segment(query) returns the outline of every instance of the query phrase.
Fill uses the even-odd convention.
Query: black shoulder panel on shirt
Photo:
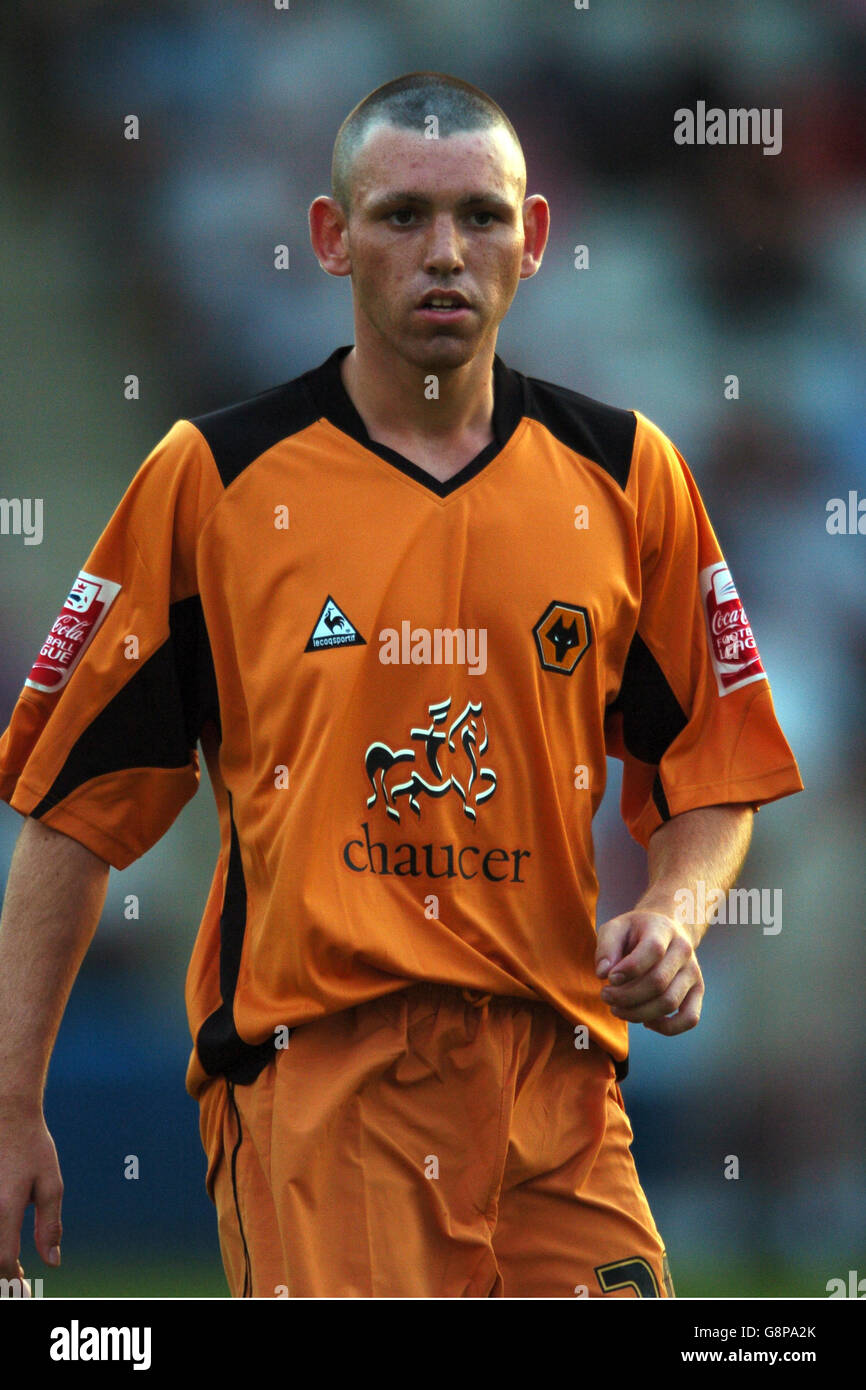
[[[204,437],[210,448],[223,484],[227,487],[246,467],[280,440],[306,428],[318,418],[319,412],[304,386],[303,378],[298,378],[243,401],[190,420]]]
[[[628,481],[637,422],[634,412],[613,407],[563,387],[528,376],[524,410],[526,415],[544,425],[554,437],[571,449],[599,465],[623,488]]]
[[[643,639],[635,632],[625,664],[622,682],[618,694],[608,707],[608,713],[619,711],[622,715],[622,736],[626,748],[632,756],[645,763],[658,766],[666,750],[686,725],[687,720],[661,668]]]
[[[78,738],[50,789],[30,814],[37,819],[87,781],[106,774],[142,767],[174,768],[187,766],[204,724],[212,720],[219,726],[217,690],[211,652],[199,596],[195,595],[169,606],[170,635],[164,643],[130,678]]]

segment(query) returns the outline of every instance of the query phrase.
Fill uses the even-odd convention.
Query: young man
[[[438,74],[411,74],[375,91],[348,116],[334,146],[333,194],[310,208],[312,247],[325,271],[352,279],[356,341],[296,381],[195,421],[179,421],[143,464],[86,564],[35,664],[0,746],[0,794],[29,818],[15,852],[0,937],[0,1275],[14,1276],[23,1208],[34,1200],[39,1254],[59,1259],[60,1170],[41,1112],[43,1078],[65,1000],[102,908],[109,864],[122,869],[158,841],[198,785],[200,740],[217,800],[223,843],[188,974],[187,1005],[194,1040],[187,1085],[201,1105],[201,1127],[229,1287],[236,1296],[666,1296],[672,1293],[663,1246],[635,1173],[619,1083],[626,1070],[628,1021],[674,1036],[698,1023],[704,988],[695,952],[706,922],[681,922],[675,895],[702,882],[727,890],[740,870],[756,805],[801,789],[798,770],[778,725],[752,633],[688,469],[669,441],[646,418],[513,373],[495,355],[496,334],[519,283],[540,268],[550,217],[544,198],[526,196],[522,149],[504,113],[477,88]],[[649,886],[633,910],[596,928],[591,820],[603,794],[607,752],[624,760],[623,817],[648,852]]]

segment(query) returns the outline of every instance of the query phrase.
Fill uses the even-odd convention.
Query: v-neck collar
[[[343,383],[340,367],[342,360],[352,349],[350,345],[338,347],[322,365],[305,375],[306,386],[314,398],[318,412],[344,433],[355,439],[367,449],[440,497],[448,495],[476,476],[500,453],[518,425],[524,412],[524,396],[522,378],[495,355],[493,363],[494,405],[492,423],[494,438],[485,448],[449,479],[441,481],[415,463],[388,446],[371,439],[362,420]]]

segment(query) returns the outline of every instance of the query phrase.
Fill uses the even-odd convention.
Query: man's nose
[[[431,273],[444,274],[451,274],[463,269],[463,257],[462,242],[459,230],[453,217],[444,214],[433,219],[427,248],[426,267]]]

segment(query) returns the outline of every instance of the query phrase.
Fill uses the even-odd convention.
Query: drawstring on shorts
[[[466,988],[462,988],[462,994],[464,999],[475,1007],[481,1008],[491,1000],[492,994]]]

